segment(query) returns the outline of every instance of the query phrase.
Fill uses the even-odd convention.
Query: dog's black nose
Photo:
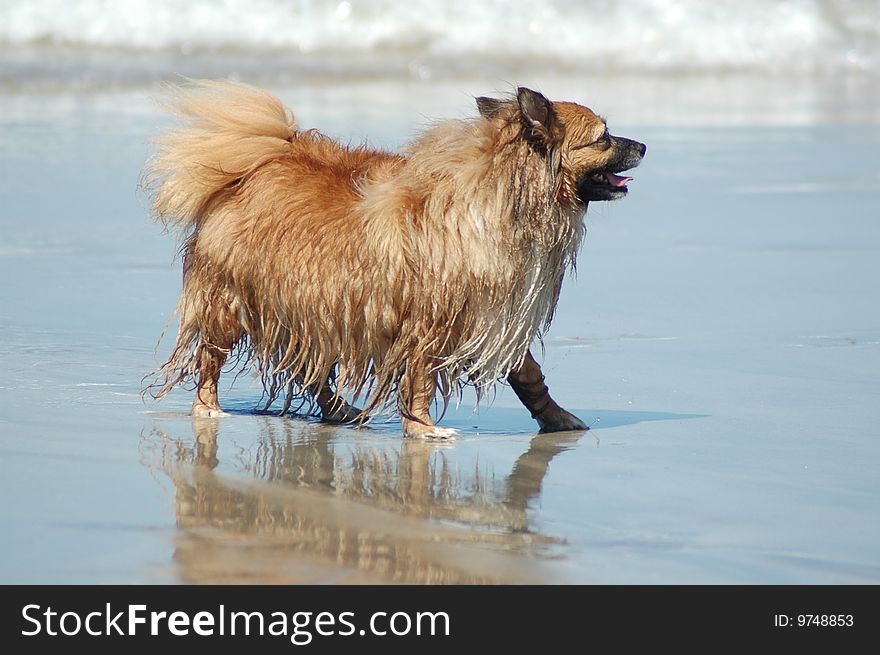
[[[641,156],[644,157],[647,148],[645,144],[639,143],[640,153]]]

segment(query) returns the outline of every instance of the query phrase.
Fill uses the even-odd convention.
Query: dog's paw
[[[537,417],[540,428],[539,432],[544,433],[570,431],[585,431],[589,429],[587,425],[577,417],[564,409],[560,408],[556,411],[552,412],[548,412]]]
[[[435,426],[427,433],[420,437],[426,440],[443,441],[451,441],[457,439],[458,431],[451,428],[442,428]]]
[[[449,428],[444,428],[434,425],[429,425],[413,422],[406,426],[404,437],[410,438],[421,439],[429,441],[451,441],[457,439],[458,433],[455,429]]]
[[[196,418],[217,418],[229,415],[218,408],[213,408],[203,405],[192,406],[191,417]]]
[[[339,424],[348,423],[353,423],[359,421],[363,412],[359,408],[343,401],[338,406],[334,406],[328,413],[322,415],[322,420],[329,423],[335,423]]]

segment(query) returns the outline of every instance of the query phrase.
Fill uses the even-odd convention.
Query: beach
[[[880,402],[880,301],[877,263],[880,259],[880,86],[875,72],[588,72],[535,68],[420,75],[418,69],[373,76],[346,75],[334,70],[282,71],[267,53],[227,54],[209,64],[163,50],[160,71],[141,50],[126,56],[136,75],[122,84],[118,59],[96,82],[95,67],[71,57],[79,76],[28,69],[60,52],[45,45],[0,45],[12,64],[0,93],[0,348],[5,374],[0,382],[0,469],[5,501],[0,507],[0,582],[9,583],[240,583],[856,584],[880,582]],[[461,433],[451,444],[401,440],[398,419],[378,420],[361,429],[263,412],[259,385],[250,374],[222,378],[219,398],[228,418],[190,419],[191,393],[178,389],[159,403],[142,394],[144,379],[170,352],[174,327],[159,341],[181,289],[177,243],[148,217],[148,199],[137,185],[154,134],[171,123],[156,100],[174,74],[223,77],[231,74],[272,90],[296,115],[299,124],[342,140],[396,150],[434,120],[475,116],[474,96],[511,92],[514,83],[540,88],[547,97],[585,103],[607,118],[611,132],[647,143],[647,154],[624,201],[590,205],[576,275],[566,279],[552,328],[537,348],[553,397],[592,426],[588,432],[542,435],[508,387],[478,405],[468,391],[440,423]],[[105,50],[80,58],[114,60]]]

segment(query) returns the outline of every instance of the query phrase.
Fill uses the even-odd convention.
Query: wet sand
[[[581,100],[607,116],[613,132],[647,142],[649,151],[624,202],[591,207],[577,278],[566,281],[553,329],[545,341],[544,369],[555,398],[594,427],[586,434],[541,435],[508,389],[473,414],[470,396],[443,421],[463,434],[451,445],[402,442],[395,422],[358,430],[260,414],[259,389],[246,375],[220,389],[229,418],[191,420],[185,415],[191,398],[183,390],[158,403],[140,399],[141,379],[169,351],[170,338],[153,349],[179,292],[180,264],[172,263],[176,244],[145,218],[147,201],[135,188],[149,137],[165,119],[149,98],[150,90],[3,94],[0,106],[0,352],[6,373],[0,385],[0,469],[5,501],[0,507],[0,581],[7,583],[255,582],[266,583],[464,582],[547,583],[870,583],[880,582],[880,448],[877,437],[880,354],[880,305],[877,288],[880,190],[876,85],[847,81],[632,79],[552,79],[540,86],[549,96]],[[347,140],[397,148],[428,118],[469,116],[472,96],[493,91],[474,79],[427,84],[375,81],[273,88],[305,124]]]

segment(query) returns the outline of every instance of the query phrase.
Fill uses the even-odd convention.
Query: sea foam
[[[459,60],[520,62],[525,65],[547,63],[588,71],[734,71],[823,72],[875,71],[880,63],[880,3],[872,0],[635,0],[567,0],[490,2],[421,0],[393,1],[287,0],[6,0],[0,4],[0,45],[74,46],[100,49],[115,48],[142,51],[169,50],[185,53],[204,50],[258,52],[278,50],[341,57],[361,55]]]

